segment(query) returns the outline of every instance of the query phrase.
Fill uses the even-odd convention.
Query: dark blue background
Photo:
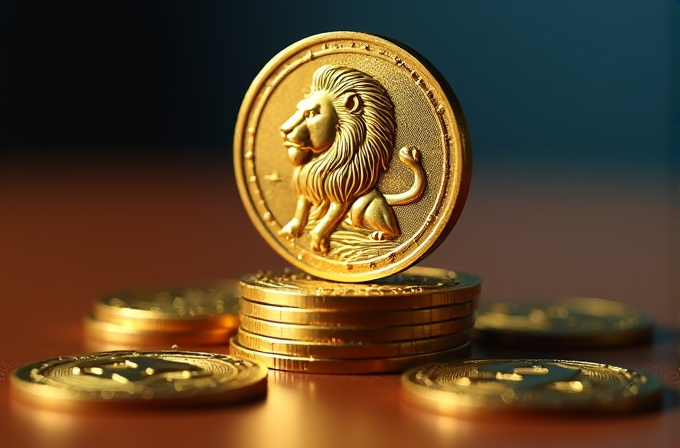
[[[570,172],[580,175],[643,176],[651,178],[671,170],[678,92],[675,44],[677,40],[676,3],[669,0],[573,0],[367,1],[354,2],[104,1],[2,2],[0,6],[0,145],[5,156],[59,159],[121,157],[125,158],[168,157],[230,160],[233,128],[242,97],[260,68],[277,52],[307,35],[334,30],[359,30],[396,38],[426,56],[448,79],[466,112],[473,142],[476,167],[487,173],[518,166],[549,175]]]

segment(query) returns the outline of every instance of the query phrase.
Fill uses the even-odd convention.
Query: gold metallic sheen
[[[449,363],[436,363],[414,368],[402,374],[402,392],[407,401],[421,408],[440,413],[455,415],[489,415],[494,412],[572,413],[578,415],[597,413],[613,413],[633,411],[659,405],[662,397],[662,384],[659,378],[645,371],[589,362],[560,360],[530,359],[509,360],[489,359]]]
[[[594,348],[613,347],[651,340],[653,329],[653,322],[649,316],[626,304],[603,299],[579,297],[568,297],[549,303],[495,302],[480,305],[475,326],[475,332],[478,339],[496,344],[544,347]]]
[[[362,374],[399,372],[414,366],[425,363],[464,358],[469,356],[471,346],[467,343],[459,347],[439,352],[402,357],[367,359],[330,359],[306,357],[287,356],[256,351],[244,347],[235,335],[230,342],[230,350],[233,355],[259,362],[273,369],[297,372],[328,374]]]
[[[343,359],[387,358],[404,357],[439,352],[461,346],[469,342],[470,336],[468,330],[448,335],[417,340],[409,341],[381,343],[329,343],[278,339],[251,333],[241,328],[238,333],[238,340],[240,345],[247,349],[279,355],[308,358]]]
[[[433,323],[471,315],[476,309],[478,300],[471,301],[453,305],[413,310],[395,311],[336,311],[308,309],[268,305],[241,299],[240,304],[240,310],[244,315],[268,321],[295,324],[325,326],[387,326],[410,325]]]
[[[61,409],[88,409],[92,407],[140,406],[199,405],[236,402],[265,395],[267,386],[267,368],[259,363],[225,355],[196,352],[172,351],[112,351],[80,356],[56,358],[28,365],[13,371],[10,377],[11,393],[17,399],[41,407]]]
[[[474,301],[478,299],[481,293],[481,279],[474,275],[437,268],[415,267],[401,273],[368,283],[346,284],[319,279],[296,269],[279,272],[265,272],[241,277],[241,295],[248,300],[274,306],[281,306],[305,309],[337,311],[381,311],[398,311],[446,306]]]
[[[272,247],[291,264],[318,277],[340,282],[364,282],[391,275],[410,267],[433,251],[446,237],[457,221],[466,200],[471,176],[471,151],[465,119],[453,92],[444,79],[422,56],[401,44],[365,33],[349,32],[332,32],[309,37],[284,49],[263,68],[246,93],[238,118],[234,138],[234,156],[236,179],[245,208],[259,232]]]
[[[384,327],[379,326],[371,327],[325,327],[319,326],[287,324],[262,320],[246,316],[241,316],[241,328],[252,333],[275,338],[303,341],[337,343],[371,343],[404,341],[429,338],[451,334],[471,329],[474,324],[473,316],[464,317],[430,324]]]
[[[180,332],[193,332],[221,328],[237,328],[239,324],[238,315],[239,284],[237,280],[224,280],[200,284],[181,286],[162,286],[116,292],[104,295],[94,303],[93,313],[97,320],[145,331]]]
[[[180,346],[189,345],[203,345],[226,344],[231,336],[235,334],[238,327],[212,328],[192,331],[176,332],[145,331],[128,326],[99,321],[90,315],[84,319],[84,328],[86,337],[100,341],[115,344],[129,348],[146,347],[169,347],[175,344]]]

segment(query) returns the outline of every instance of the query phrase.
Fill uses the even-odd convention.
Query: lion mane
[[[394,106],[388,94],[378,81],[360,70],[340,66],[326,65],[316,70],[313,76],[311,93],[324,90],[330,96],[338,117],[335,141],[325,152],[312,158],[305,164],[296,168],[294,183],[298,195],[303,195],[320,208],[317,212],[323,213],[331,202],[351,204],[354,200],[366,194],[375,187],[381,175],[388,169],[395,143],[396,125]],[[360,113],[354,113],[347,107],[346,100],[351,95],[358,95],[361,103]]]

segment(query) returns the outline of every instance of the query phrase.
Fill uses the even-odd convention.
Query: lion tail
[[[427,183],[426,176],[421,163],[421,152],[414,146],[405,146],[399,151],[399,155],[401,162],[408,166],[412,171],[414,175],[414,180],[408,191],[396,194],[385,194],[384,196],[389,205],[398,206],[407,205],[419,199],[425,191]]]

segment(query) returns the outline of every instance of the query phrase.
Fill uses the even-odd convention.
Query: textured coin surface
[[[474,275],[437,268],[423,267],[414,267],[401,273],[368,283],[346,284],[320,279],[298,270],[286,270],[279,272],[263,272],[241,277],[241,295],[248,300],[271,305],[307,309],[340,311],[361,310],[397,310],[420,309],[464,303],[477,300],[481,293],[481,279]]]
[[[402,271],[426,256],[442,242],[455,224],[465,203],[471,178],[471,149],[464,116],[451,88],[423,57],[399,44],[368,34],[353,32],[334,32],[309,37],[283,50],[265,66],[250,86],[240,110],[234,137],[234,156],[237,184],[246,209],[257,229],[271,247],[296,267],[322,278],[344,282],[370,281]]]
[[[246,316],[241,316],[241,328],[253,333],[276,338],[302,341],[348,343],[369,343],[402,341],[429,338],[470,330],[474,324],[473,316],[464,317],[430,324],[398,326],[352,327],[340,327],[336,326],[330,327],[307,325],[286,324],[262,320]]]
[[[230,350],[233,355],[256,361],[261,363],[272,369],[300,372],[328,374],[360,374],[398,372],[420,364],[447,360],[468,358],[470,353],[470,346],[469,342],[458,347],[438,352],[402,357],[366,359],[331,359],[290,356],[261,352],[246,348],[239,342],[238,337],[233,337],[230,341]]]
[[[240,310],[243,315],[274,322],[308,325],[335,326],[391,326],[424,324],[437,322],[471,315],[475,311],[478,300],[452,305],[412,310],[394,311],[344,311],[305,309],[267,305],[242,299],[240,305]]]
[[[623,412],[636,410],[659,404],[662,393],[662,384],[659,378],[644,371],[588,362],[557,360],[505,360],[492,359],[467,361],[456,363],[436,363],[414,368],[402,374],[402,390],[407,401],[432,411],[448,414],[487,414],[494,411],[570,412],[577,414],[600,412]]]
[[[87,316],[84,321],[85,335],[89,338],[104,342],[116,344],[130,348],[146,347],[151,348],[165,348],[174,345],[203,345],[226,344],[231,336],[236,333],[238,327],[220,328],[210,328],[198,330],[179,332],[165,332],[140,330],[126,325],[119,325],[101,321],[91,316]]]
[[[93,314],[97,320],[149,331],[181,332],[203,330],[210,328],[238,328],[238,311],[239,285],[237,280],[213,281],[204,285],[180,286],[162,286],[116,292],[102,296],[94,303]]]
[[[652,319],[647,315],[625,304],[603,299],[579,297],[570,297],[551,303],[529,303],[497,302],[480,305],[475,326],[475,332],[479,340],[499,344],[550,347],[591,348],[616,346],[649,340],[653,332]]]
[[[447,335],[409,341],[376,343],[332,343],[288,340],[259,335],[240,329],[238,333],[238,341],[241,346],[247,349],[274,354],[306,358],[345,359],[384,358],[405,357],[442,351],[465,345],[470,339],[469,331],[464,331]]]
[[[40,406],[58,408],[78,408],[101,405],[109,406],[124,405],[185,405],[235,402],[263,395],[266,391],[267,368],[259,363],[226,355],[195,352],[173,351],[113,351],[80,356],[55,358],[22,367],[12,372],[10,379],[13,395],[19,399]]]

